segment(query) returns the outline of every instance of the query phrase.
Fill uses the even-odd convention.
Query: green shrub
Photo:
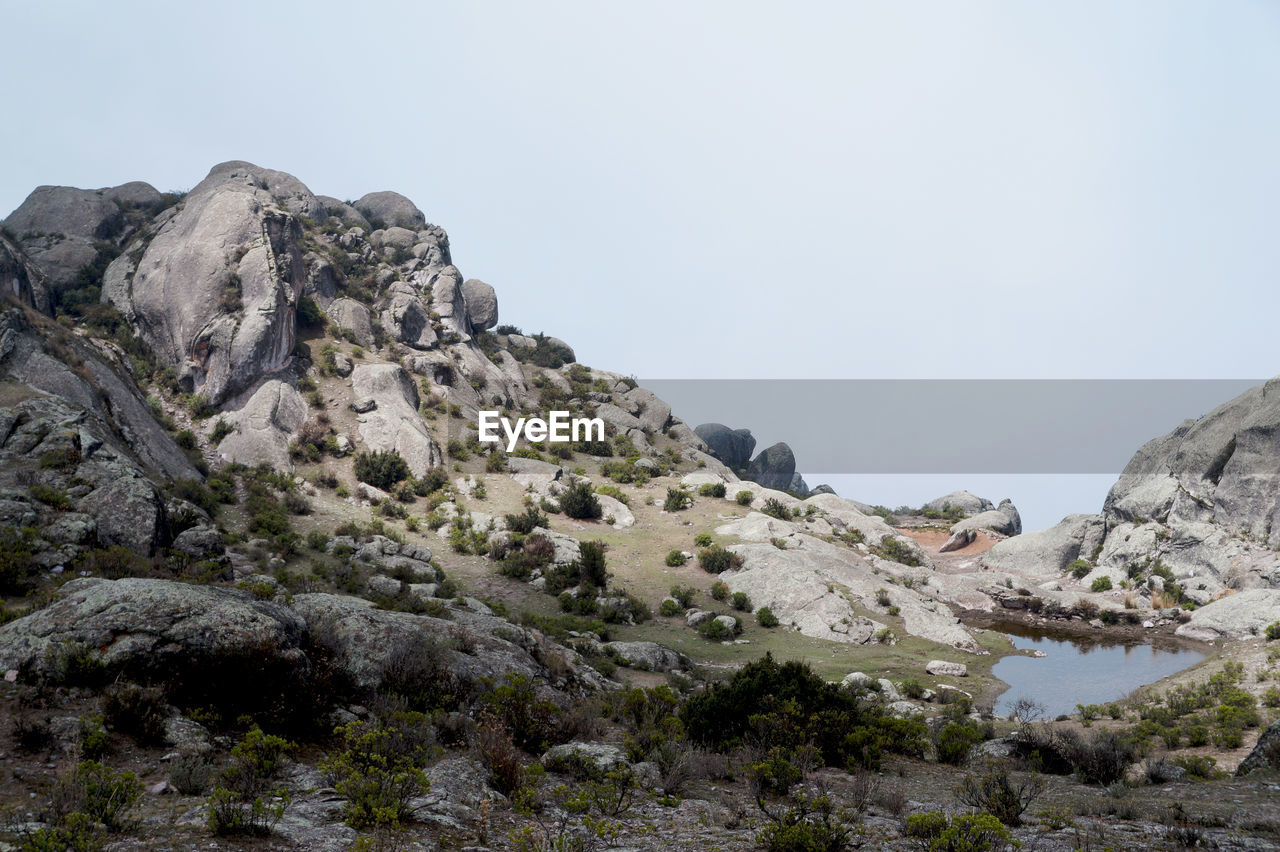
[[[838,808],[826,793],[811,795],[798,793],[788,805],[771,811],[765,811],[766,823],[755,836],[756,842],[767,852],[840,852],[849,848],[857,831],[856,814],[850,810]]]
[[[983,741],[982,730],[974,723],[968,719],[961,721],[952,721],[939,728],[934,736],[934,743],[937,760],[941,763],[952,765],[960,765],[966,763],[973,746]]]
[[[882,557],[910,567],[920,566],[921,562],[915,551],[905,542],[897,536],[890,535],[884,537],[874,551]]]
[[[412,815],[410,800],[426,793],[430,787],[421,767],[432,757],[430,741],[413,734],[413,729],[429,730],[427,718],[421,714],[403,714],[398,725],[357,720],[338,728],[336,732],[342,739],[342,748],[329,756],[321,765],[321,771],[347,803],[344,808],[344,818],[348,825],[359,830],[397,828]]]
[[[701,548],[709,547],[712,543],[713,539],[711,535],[707,533],[700,533],[695,536],[694,541],[695,545]]]
[[[739,490],[735,496],[736,503],[741,506],[748,506],[754,498],[753,492],[746,490]]]
[[[928,852],[995,852],[1011,848],[1013,841],[1010,831],[995,816],[985,813],[948,815],[937,810],[909,815],[904,822],[904,834],[918,842],[919,848]]]
[[[602,508],[589,483],[577,481],[560,494],[557,501],[561,512],[571,518],[592,520],[602,518]]]
[[[677,601],[669,599],[664,599],[659,606],[659,615],[665,617],[673,617],[681,614],[683,610]]]
[[[777,627],[780,623],[778,618],[775,616],[770,607],[765,606],[759,608],[756,612],[757,623],[762,627],[767,628]]]
[[[720,482],[714,483],[705,483],[698,487],[698,494],[701,496],[717,498],[723,498],[726,494],[726,489],[724,484]]]
[[[548,528],[549,522],[547,515],[536,507],[530,506],[524,512],[517,514],[507,514],[505,518],[508,530],[521,535],[528,535],[538,528]]]
[[[681,488],[669,487],[667,489],[663,507],[665,511],[672,512],[681,511],[689,508],[692,504],[692,499],[690,495]]]
[[[225,788],[216,788],[206,803],[206,825],[215,836],[265,836],[271,834],[283,815],[287,802],[287,794],[281,790],[274,799],[255,796],[246,802],[234,792]]]
[[[596,493],[608,496],[617,500],[624,505],[629,506],[630,502],[629,496],[616,486],[609,484],[603,484],[595,488]]]
[[[729,586],[722,581],[718,580],[712,584],[709,592],[710,596],[715,600],[723,602],[727,600],[730,592]]]
[[[1111,590],[1113,588],[1110,576],[1103,575],[1094,579],[1091,584],[1091,592],[1102,592]]]
[[[1093,570],[1092,564],[1088,561],[1084,559],[1076,559],[1067,566],[1067,571],[1076,579],[1082,579]]]
[[[676,567],[683,566],[687,560],[683,551],[676,549],[672,549],[667,555],[665,559],[665,564],[670,567]]]
[[[746,593],[740,591],[732,594],[729,600],[730,606],[734,609],[740,611],[751,612],[753,608],[750,598]]]
[[[81,762],[59,778],[55,785],[50,806],[51,823],[64,826],[73,814],[84,814],[101,823],[110,831],[118,831],[128,826],[127,813],[138,803],[144,788],[132,771],[118,771],[92,760]]]
[[[197,754],[185,754],[174,758],[170,764],[169,781],[181,795],[204,795],[215,771],[213,765],[205,756]]]
[[[1274,641],[1280,638],[1280,621],[1272,623],[1265,628],[1265,638],[1269,641]]]
[[[843,767],[849,766],[878,767],[884,751],[920,755],[927,746],[927,728],[919,719],[898,719],[886,714],[880,706],[863,701],[856,695],[824,681],[806,664],[795,660],[779,664],[769,654],[740,668],[727,683],[715,684],[687,701],[679,714],[692,741],[719,751],[733,750],[749,739],[764,749],[775,746],[793,748],[810,743],[817,748],[824,765]]]
[[[44,452],[40,458],[40,468],[45,469],[65,469],[73,467],[78,464],[81,459],[81,451],[74,447],[69,446]]]
[[[738,570],[744,565],[744,559],[740,554],[734,553],[718,545],[714,545],[699,552],[699,563],[703,570],[709,573],[719,574],[729,570]]]
[[[300,325],[306,328],[323,328],[327,322],[327,318],[323,311],[312,297],[305,295],[300,298],[297,308],[297,319]]]
[[[36,484],[29,487],[29,493],[32,498],[55,509],[64,511],[70,509],[70,501],[65,492],[60,489],[40,484]]]
[[[356,455],[354,463],[354,472],[357,479],[380,489],[387,490],[410,475],[408,465],[399,452],[392,450],[370,452],[361,452]]]
[[[90,815],[73,811],[62,818],[61,824],[43,827],[25,836],[20,847],[9,847],[15,849],[19,848],[24,852],[66,852],[71,849],[75,852],[101,852],[105,847],[107,840],[106,828]]]
[[[688,586],[673,585],[670,589],[670,596],[676,600],[682,608],[688,608],[692,606],[696,590]]]
[[[791,520],[793,516],[791,510],[786,507],[781,501],[776,498],[770,497],[765,502],[760,511],[765,514],[781,520]]]
[[[725,641],[735,638],[741,631],[741,623],[736,619],[733,627],[728,626],[717,618],[712,618],[702,623],[698,628],[699,634],[711,641]]]

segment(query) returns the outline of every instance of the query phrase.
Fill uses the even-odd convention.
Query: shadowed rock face
[[[45,275],[30,262],[21,248],[4,236],[0,234],[0,293],[18,303],[32,307],[43,313],[50,313],[50,304]]]
[[[147,183],[132,182],[113,188],[87,189],[59,186],[39,186],[4,222],[5,227],[22,240],[24,249],[35,265],[40,268],[56,290],[72,284],[81,268],[95,260],[99,251],[98,244],[115,239],[127,229],[133,211],[160,202],[162,195]]]
[[[789,446],[785,443],[780,442],[761,452],[748,466],[746,478],[765,487],[780,490],[790,489],[794,483],[795,465],[795,458]]]
[[[694,431],[706,444],[710,453],[730,468],[741,469],[746,467],[755,448],[756,440],[748,429],[732,429],[720,423],[709,423],[697,426]]]

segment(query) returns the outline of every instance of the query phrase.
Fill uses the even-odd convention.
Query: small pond
[[[1045,707],[1048,718],[1075,711],[1077,704],[1101,704],[1119,699],[1135,689],[1176,673],[1205,659],[1207,654],[1191,645],[1165,640],[1149,644],[1099,641],[1072,635],[1045,632],[1021,625],[1002,625],[998,628],[1006,633],[1018,650],[1043,652],[1043,657],[1015,655],[1003,657],[993,668],[993,675],[1011,686],[997,698],[995,712],[1007,716],[1014,702],[1023,697],[1030,698]]]

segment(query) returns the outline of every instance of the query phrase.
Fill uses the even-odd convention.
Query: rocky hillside
[[[1184,607],[1192,611],[1190,621],[1178,630],[1183,635],[1206,639],[1259,635],[1280,616],[1280,540],[1272,527],[1280,507],[1280,443],[1280,384],[1272,380],[1150,442],[1137,451],[1109,493],[1100,515],[1072,515],[1051,529],[1021,536],[998,545],[983,559],[991,567],[1046,579],[1071,571],[1082,584],[1102,583],[1118,590],[1125,587],[1149,609]]]
[[[1014,613],[1067,626],[1239,635],[1245,601],[1255,630],[1275,620],[1269,518],[1266,389],[1142,449],[1099,516],[1079,516],[1048,532],[1023,534],[1017,508],[958,491],[916,509],[869,506],[805,484],[785,443],[757,452],[751,432],[708,423],[692,429],[630,376],[580,365],[567,342],[500,322],[498,290],[457,267],[445,232],[402,195],[376,191],[351,202],[318,195],[286,173],[236,161],[217,166],[188,193],[162,193],[141,182],[98,191],[41,186],[2,223],[0,265],[0,667],[10,775],[0,781],[0,834],[24,848],[188,848],[210,842],[285,844],[297,848],[520,848],[670,847],[669,826],[682,846],[840,849],[865,835],[893,849],[927,845],[950,829],[985,838],[1066,841],[1067,829],[1050,816],[1027,828],[1017,814],[954,824],[953,764],[1002,757],[1000,772],[1038,781],[1041,755],[1053,753],[1055,807],[1090,798],[1090,761],[1110,743],[1048,733],[990,715],[992,652],[1009,652],[1006,638],[957,613]],[[477,440],[479,410],[534,417],[555,409],[605,421],[605,440],[519,442],[512,451]],[[1220,719],[1223,760],[1244,760],[1263,717]],[[1231,669],[1230,682],[1256,704],[1266,685]],[[873,774],[886,767],[922,780],[908,789]],[[1259,654],[1249,673],[1270,673],[1275,661]]]

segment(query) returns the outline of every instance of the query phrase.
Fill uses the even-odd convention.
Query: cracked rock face
[[[351,380],[354,400],[373,400],[374,407],[359,415],[359,432],[369,451],[397,450],[404,459],[415,477],[423,477],[430,469],[440,466],[443,457],[439,448],[418,413],[418,392],[412,378],[397,364],[362,364],[354,369]]]
[[[302,229],[295,216],[319,209],[319,203],[295,178],[240,163],[218,165],[184,200],[179,210],[160,226],[132,270],[134,251],[120,256],[108,270],[103,296],[139,327],[143,338],[165,362],[179,368],[181,381],[216,404],[254,385],[261,377],[285,365],[294,349],[295,309],[307,276],[299,244]],[[271,186],[285,194],[272,195]]]

